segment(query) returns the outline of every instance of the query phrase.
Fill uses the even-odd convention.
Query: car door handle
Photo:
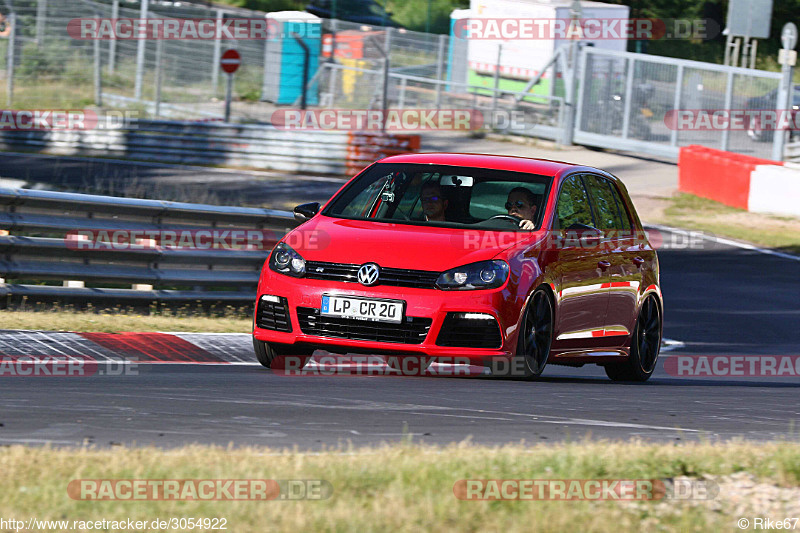
[[[602,269],[605,269],[610,267],[611,265],[612,264],[608,261],[603,260],[598,262],[598,267]]]
[[[646,261],[642,258],[637,256],[633,258],[633,263],[637,265],[638,266],[642,266],[645,262]]]

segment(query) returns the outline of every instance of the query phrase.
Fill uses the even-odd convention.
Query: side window
[[[617,202],[610,187],[608,180],[592,175],[584,175],[584,182],[587,188],[590,192],[595,209],[597,228],[602,230],[615,229],[623,229],[623,223],[618,208]]]
[[[565,181],[559,194],[557,207],[558,229],[566,229],[575,224],[581,224],[587,226],[594,226],[590,204],[586,191],[579,176],[572,176]]]
[[[615,186],[609,180],[593,175],[585,175],[584,180],[591,194],[601,229],[631,230],[631,223],[623,202]]]
[[[621,226],[619,229],[624,230],[631,230],[633,226],[629,215],[626,209],[625,204],[622,199],[616,187],[612,183],[607,181],[607,185],[611,191],[611,193],[615,200],[617,205],[618,210],[620,214]]]
[[[343,216],[367,216],[368,212],[377,199],[377,196],[391,176],[391,174],[378,179],[360,192],[353,198],[349,200],[339,214]]]

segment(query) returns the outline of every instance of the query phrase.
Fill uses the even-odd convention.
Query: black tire
[[[655,370],[661,345],[663,323],[659,302],[652,295],[643,302],[631,340],[630,354],[626,361],[619,363],[608,364],[604,367],[608,377],[614,381],[625,381],[644,382],[648,380]]]
[[[510,369],[506,368],[506,372],[500,371],[496,375],[520,377],[526,379],[535,379],[541,375],[547,363],[552,342],[554,317],[552,300],[547,292],[542,288],[533,293],[523,314],[517,346],[517,352],[511,362]],[[494,362],[491,367],[493,374],[502,366],[499,362]]]
[[[398,372],[402,375],[411,376],[419,376],[424,374],[433,361],[432,358],[424,356],[386,356],[385,359],[387,365],[392,369]]]
[[[290,356],[299,358],[299,361],[293,361],[291,367],[299,370],[312,358],[313,350],[305,348],[298,348],[272,343],[268,343],[259,340],[254,337],[253,340],[254,351],[257,359],[262,366],[273,369],[285,369],[287,361],[285,357]]]

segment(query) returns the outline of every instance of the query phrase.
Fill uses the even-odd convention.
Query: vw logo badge
[[[378,265],[374,263],[366,263],[359,268],[357,275],[358,280],[362,285],[369,286],[374,285],[378,281],[380,270]]]

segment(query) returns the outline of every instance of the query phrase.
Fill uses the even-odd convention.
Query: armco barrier
[[[795,141],[787,143],[784,150],[784,161],[791,162],[800,163],[800,140],[795,140]]]
[[[782,163],[714,149],[697,145],[691,145],[680,149],[678,164],[679,170],[679,190],[741,209],[748,209],[751,183],[751,174],[758,165],[782,165]]]
[[[196,301],[252,304],[260,271],[272,245],[298,223],[290,212],[252,208],[230,207],[30,190],[0,188],[0,279],[0,305],[9,298],[16,299],[82,302],[100,300],[108,302],[123,301]],[[260,249],[174,246],[119,247],[79,246],[70,232],[100,230],[157,231],[170,230],[207,231],[213,229],[223,236],[227,230],[256,230],[262,240]],[[39,283],[45,281],[56,282],[60,286],[31,284],[30,280]],[[136,290],[118,287],[136,285]]]
[[[39,131],[35,130],[13,131],[0,129],[0,150],[35,151],[50,154],[113,157],[168,163],[229,166],[311,173],[351,175],[385,155],[419,150],[420,140],[418,135],[404,135],[339,131],[298,131],[280,130],[268,125],[246,125],[206,122],[184,122],[137,120],[124,129],[66,131],[62,130]]]

